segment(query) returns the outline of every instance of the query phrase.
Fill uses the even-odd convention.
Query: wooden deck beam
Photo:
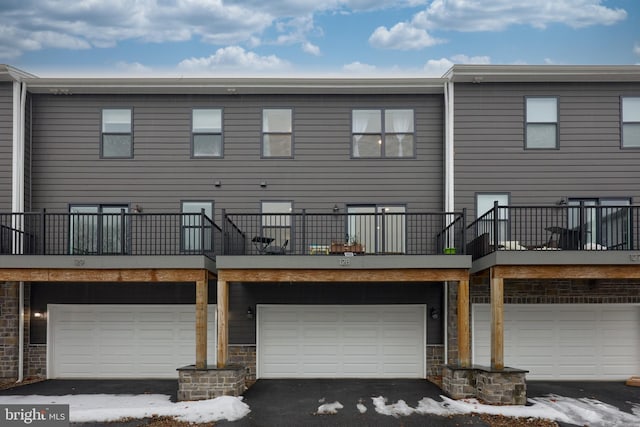
[[[208,272],[203,270],[200,275],[200,279],[196,281],[196,302],[195,325],[196,332],[195,336],[196,340],[196,360],[195,364],[197,369],[205,369],[207,366],[207,339],[208,333],[207,329],[208,315]]]
[[[469,311],[469,280],[460,280],[458,286],[458,294],[457,307],[458,317],[457,321],[458,325],[458,364],[462,367],[469,367],[471,364],[470,349],[470,329],[469,324],[470,320]]]
[[[341,270],[288,269],[226,269],[218,271],[218,279],[228,282],[435,282],[468,280],[468,269],[368,269],[364,270],[356,269]]]
[[[640,279],[640,264],[638,265],[499,265],[491,268],[496,274],[504,279]]]
[[[225,368],[228,360],[228,339],[229,331],[228,327],[229,309],[229,283],[219,278],[217,282],[217,368]]]
[[[201,279],[202,271],[207,271],[200,269],[80,269],[41,269],[37,268],[31,269],[0,269],[0,281],[50,282],[196,282]]]
[[[491,368],[500,370],[504,368],[504,279],[496,274],[493,267],[491,271],[490,288],[491,316]]]

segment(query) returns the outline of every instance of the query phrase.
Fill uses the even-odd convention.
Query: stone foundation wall
[[[427,378],[431,379],[435,379],[441,376],[444,363],[444,345],[427,345],[426,350],[427,374]]]
[[[448,365],[443,368],[442,388],[449,396],[455,399],[461,399],[475,397],[488,404],[526,405],[526,371],[508,368],[501,370],[492,370],[486,367],[476,366],[469,368],[461,368],[456,366]]]
[[[4,282],[0,284],[0,378],[11,379],[15,379],[18,377],[17,373],[19,357],[18,351],[19,299],[19,284],[15,282]]]
[[[47,373],[46,370],[46,358],[47,348],[46,344],[32,344],[27,347],[28,355],[26,356],[27,370],[26,377],[37,377],[46,378]]]
[[[188,366],[183,368],[178,368],[179,376],[178,393],[177,395],[178,401],[204,400],[226,395],[233,396],[239,396],[245,391],[245,368],[239,366],[222,368],[220,369],[212,367],[205,369],[197,369],[193,366]]]
[[[455,283],[448,285],[448,295],[444,296],[447,298],[447,306],[448,310],[446,319],[447,323],[447,334],[448,354],[445,363],[450,364],[454,364],[458,362],[458,353],[457,308],[458,285]]]
[[[509,279],[504,281],[504,293],[505,303],[512,304],[546,304],[555,303],[559,304],[568,303],[577,304],[640,303],[640,280],[596,280],[592,279],[572,280],[567,279],[543,280]],[[471,303],[490,303],[489,277],[487,275],[473,278],[470,288]]]
[[[256,363],[256,345],[229,345],[229,364],[245,367],[245,373],[246,387],[249,387],[255,383],[257,374]]]

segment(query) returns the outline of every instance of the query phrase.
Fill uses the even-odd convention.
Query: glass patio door
[[[70,254],[122,254],[124,248],[122,240],[123,230],[122,215],[121,217],[122,210],[128,212],[128,206],[72,206],[70,209],[70,237],[69,242],[70,250]]]
[[[406,249],[406,208],[403,206],[351,206],[347,208],[348,215],[348,229],[345,237],[345,241],[356,242],[363,245],[363,251],[367,253],[405,253]]]

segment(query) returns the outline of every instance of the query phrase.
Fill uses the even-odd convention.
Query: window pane
[[[352,115],[352,132],[356,134],[367,133],[381,133],[382,129],[381,122],[381,110],[353,110]]]
[[[353,135],[353,157],[381,157],[381,147],[382,143],[381,139],[381,135]]]
[[[113,133],[131,133],[131,109],[108,109],[102,111],[102,132]]]
[[[265,134],[263,141],[263,156],[268,157],[291,157],[292,153],[291,146],[291,135],[283,135]]]
[[[385,157],[411,157],[414,155],[413,146],[414,143],[412,134],[399,134],[391,135],[387,134],[385,140]]]
[[[626,97],[622,99],[622,108],[623,122],[640,122],[640,97]]]
[[[207,134],[193,134],[193,157],[218,157],[222,156],[222,136],[218,134],[217,135]]]
[[[109,135],[105,134],[103,137],[103,142],[102,153],[103,157],[132,157],[131,142],[131,135]]]
[[[527,103],[527,122],[542,123],[553,123],[557,122],[557,98],[527,98],[526,105]]]
[[[273,132],[292,133],[292,113],[290,109],[265,109],[263,112],[263,132]]]
[[[556,124],[527,124],[526,145],[527,148],[557,148],[556,140],[557,136],[556,128],[557,130]]]
[[[640,147],[640,123],[636,124],[637,123],[628,123],[623,125],[623,147]]]
[[[391,133],[411,133],[414,131],[413,114],[413,110],[385,110],[385,131]]]
[[[494,194],[477,194],[477,216],[478,218],[490,210],[493,209],[495,200],[496,202],[497,200],[500,206],[508,206],[509,202],[509,194],[503,194],[498,193]],[[500,219],[506,219],[506,214],[502,213]]]
[[[199,202],[201,201],[195,201],[191,202],[182,202],[182,213],[195,213],[200,214],[203,208],[206,215],[210,218],[212,218],[213,203],[205,201]]]
[[[290,215],[292,210],[292,206],[291,202],[286,201],[284,202],[262,202],[262,214],[275,214],[273,215],[262,215],[262,225],[274,227],[275,226],[288,227],[290,224]]]
[[[221,109],[198,109],[193,111],[193,121],[192,128],[193,132],[208,133],[220,133],[222,128],[221,117]]]

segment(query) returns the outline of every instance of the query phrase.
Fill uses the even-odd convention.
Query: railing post
[[[386,212],[386,208],[382,208],[381,221],[380,230],[381,228],[381,247],[380,249],[379,247],[377,252],[381,252],[382,253],[386,252],[386,216],[385,218]]]
[[[222,254],[220,255],[224,255],[228,254],[228,247],[229,241],[228,243],[229,237],[228,233],[227,218],[226,209],[222,209],[221,213],[222,225],[222,242],[221,246]]]
[[[461,238],[461,252],[462,254],[466,254],[466,222],[467,212],[466,208],[463,208],[462,213],[462,217]]]
[[[120,253],[121,255],[125,255],[126,243],[125,239],[126,241],[125,214],[125,210],[126,209],[122,208],[120,214],[120,243],[121,241],[120,248]]]
[[[307,242],[306,244],[307,236],[306,215],[306,209],[302,209],[301,219],[302,223],[301,227],[302,231],[302,237],[301,241],[302,247],[302,254],[305,255],[307,254]]]
[[[204,207],[201,209],[200,218],[200,230],[201,254],[204,255],[205,253],[205,220],[206,216]]]
[[[42,255],[46,255],[46,218],[47,218],[46,214],[46,210],[47,209],[43,208],[40,214],[40,254]]]
[[[498,235],[499,231],[499,203],[498,201],[494,201],[493,224],[493,247],[494,251],[498,251],[498,245],[499,239]]]

